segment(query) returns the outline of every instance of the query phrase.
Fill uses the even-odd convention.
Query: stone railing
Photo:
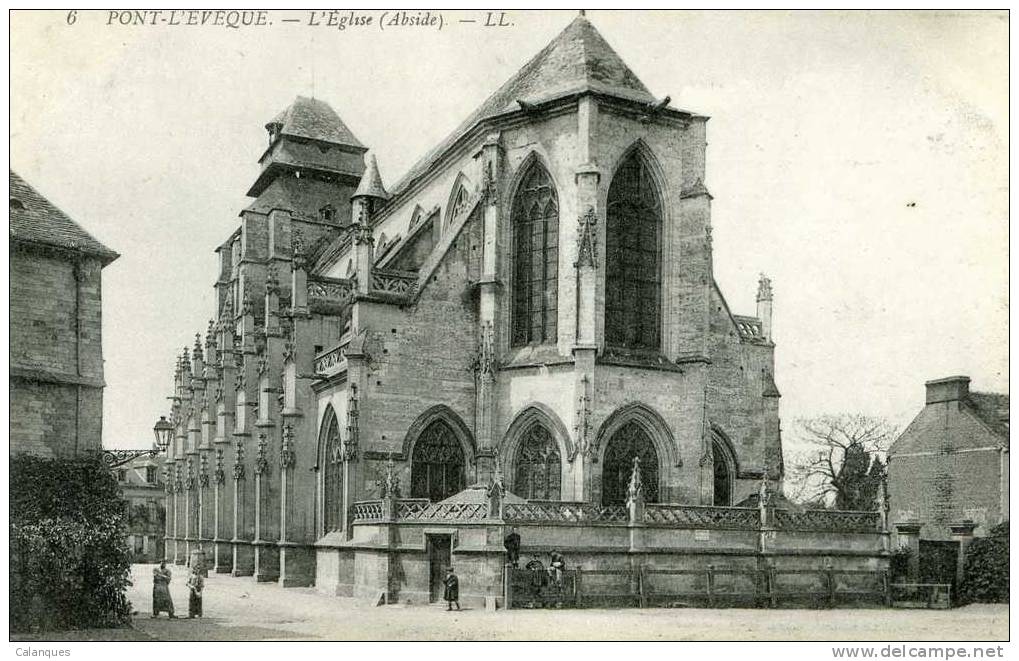
[[[363,522],[373,522],[383,520],[383,504],[381,500],[373,500],[369,501],[355,502],[351,509],[353,523]]]
[[[308,297],[322,300],[334,303],[347,304],[352,301],[354,289],[354,281],[351,279],[331,278],[320,276],[313,279],[309,278],[307,284]]]
[[[396,508],[396,518],[407,520],[433,520],[437,519],[457,521],[464,521],[477,520],[489,518],[488,503],[430,503],[426,501],[413,500],[411,501],[397,501]]]
[[[778,529],[823,532],[879,532],[881,528],[880,512],[860,511],[811,510],[798,512],[789,510],[775,509],[773,519],[774,526]]]
[[[380,269],[372,270],[371,289],[373,293],[379,293],[403,296],[413,294],[417,286],[418,276],[417,272]]]
[[[757,530],[760,526],[760,509],[754,508],[701,506],[669,504],[646,504],[644,510],[644,523],[679,528]]]
[[[599,505],[581,502],[529,501],[525,503],[505,503],[504,508],[504,519],[514,521],[534,521],[580,523],[625,523],[629,521],[629,513],[627,507],[620,505]]]
[[[349,334],[335,347],[315,357],[313,361],[314,371],[317,375],[329,372],[331,369],[340,364],[345,360],[346,352],[350,342]]]

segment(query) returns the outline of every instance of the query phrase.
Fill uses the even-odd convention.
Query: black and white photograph
[[[201,643],[197,653],[222,654],[242,642],[705,641],[712,647],[675,645],[663,654],[764,654],[766,658],[1006,658],[1009,638],[1009,10],[400,9],[21,9],[9,10],[9,654],[20,656],[174,654],[176,641]],[[492,653],[561,656],[563,649],[500,645]]]

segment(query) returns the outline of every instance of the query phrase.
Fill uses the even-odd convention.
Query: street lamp
[[[172,439],[174,431],[174,427],[172,423],[167,420],[165,416],[160,416],[159,420],[154,425],[153,430],[156,441],[156,445],[161,452],[166,452]]]

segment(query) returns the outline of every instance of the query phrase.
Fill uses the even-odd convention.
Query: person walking
[[[504,537],[504,546],[508,555],[508,564],[515,568],[518,567],[520,544],[521,538],[515,525],[509,534]]]
[[[187,583],[189,590],[189,618],[202,617],[202,594],[204,587],[204,580],[201,574],[201,568],[196,566],[192,568],[192,572],[189,577]]]
[[[453,567],[449,567],[444,582],[445,587],[444,594],[444,598],[447,602],[447,611],[451,611],[454,603],[456,604],[456,610],[461,610],[459,602],[459,583],[458,578],[454,572]]]
[[[156,618],[160,612],[166,611],[170,619],[176,619],[173,603],[169,590],[169,584],[172,578],[172,573],[166,566],[166,561],[162,560],[158,568],[153,569],[152,618]]]

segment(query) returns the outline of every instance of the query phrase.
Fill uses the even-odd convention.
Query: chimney
[[[773,341],[772,334],[772,309],[773,293],[770,279],[764,273],[760,274],[758,293],[756,298],[757,302],[757,317],[761,320],[762,326],[762,335],[763,339],[769,342]]]
[[[926,382],[926,404],[932,404],[942,402],[957,401],[961,400],[967,396],[969,392],[969,388],[970,378],[966,376],[953,376]]]

